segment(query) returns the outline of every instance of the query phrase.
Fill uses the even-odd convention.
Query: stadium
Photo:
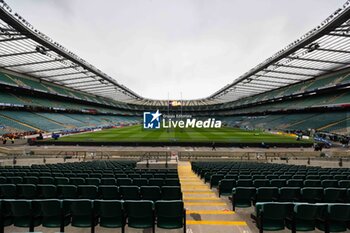
[[[350,91],[350,0],[340,6],[328,17],[299,38],[289,38],[292,42],[274,54],[263,54],[265,60],[238,77],[231,78],[231,82],[204,98],[147,98],[120,83],[117,77],[113,77],[69,50],[36,28],[5,1],[0,1],[0,232],[84,233],[89,232],[183,232],[188,233],[231,232],[254,233],[267,231],[286,232],[306,231],[313,232],[350,232],[350,166],[349,153]]]

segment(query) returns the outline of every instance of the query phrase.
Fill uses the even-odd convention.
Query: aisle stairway
[[[179,177],[183,194],[184,201],[187,214],[187,232],[215,232],[217,233],[235,230],[235,232],[250,232],[246,222],[241,220],[231,209],[228,203],[218,197],[218,195],[213,191],[191,170],[191,166],[189,162],[179,162],[178,167]]]

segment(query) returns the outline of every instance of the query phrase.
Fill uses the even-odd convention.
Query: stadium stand
[[[45,165],[37,165],[12,168],[0,168],[0,175],[1,217],[6,220],[1,222],[2,233],[5,227],[12,225],[27,228],[31,231],[38,226],[60,228],[60,232],[64,232],[64,227],[70,224],[76,227],[88,227],[93,228],[97,225],[92,220],[91,215],[99,221],[100,226],[111,228],[124,228],[126,223],[129,227],[142,228],[155,228],[155,224],[159,228],[172,229],[183,228],[186,233],[184,207],[180,186],[173,186],[168,182],[177,179],[178,182],[172,184],[179,185],[177,170],[135,170],[135,162],[129,161],[96,161],[87,163],[72,163]],[[163,175],[161,186],[149,186],[148,180],[157,175]],[[137,186],[137,178],[132,177],[146,177],[143,186]],[[123,184],[118,181],[123,177],[129,177],[130,184]],[[102,182],[107,179],[115,181],[108,184]],[[64,210],[68,212],[63,215],[59,214]],[[62,179],[68,182],[62,185]],[[140,213],[140,205],[144,207]],[[167,211],[171,210],[171,215]]]
[[[256,220],[256,225],[260,232],[272,230],[273,231],[288,229],[302,231],[314,231],[316,228],[322,231],[329,232],[337,231],[342,232],[348,231],[348,222],[350,219],[350,205],[348,204],[350,196],[349,183],[348,181],[350,172],[348,168],[328,168],[312,167],[289,165],[234,162],[192,162],[192,168],[195,173],[208,181],[214,189],[217,183],[217,188],[220,195],[232,195],[232,201],[233,211],[237,208],[248,208],[254,205],[256,210],[252,214],[252,218]],[[344,213],[336,215],[336,211],[345,211]],[[206,179],[209,174],[210,179]]]
[[[298,231],[350,232],[350,168],[342,167],[349,154],[345,145],[336,144],[337,149],[328,154],[316,151],[321,133],[340,134],[348,139],[350,98],[349,35],[350,1],[340,8],[319,26],[208,97],[194,100],[155,100],[142,97],[37,30],[3,1],[0,1],[0,45],[7,50],[0,50],[0,134],[5,142],[16,135],[20,137],[30,135],[17,144],[0,146],[0,232],[16,232],[18,227],[33,232],[38,229],[59,228],[60,232],[79,232],[70,229],[85,228],[94,233],[95,228],[120,228],[123,233],[128,228],[159,230],[177,229],[182,232],[256,232],[285,230]],[[159,111],[163,113],[190,115],[197,119],[215,118],[223,122],[224,127],[209,133],[200,129],[186,130],[143,131],[142,142],[158,148],[143,148],[138,140],[130,144],[102,144],[109,139],[134,140],[132,133],[141,129],[144,113]],[[322,163],[337,162],[337,169],[310,165],[311,158],[320,158]],[[60,144],[61,136],[68,138],[77,132],[72,141]],[[222,144],[230,148],[220,148],[216,151],[220,137],[228,140]],[[302,157],[297,165],[288,164],[289,158],[298,158]],[[234,137],[224,138],[226,132],[238,130]],[[102,132],[101,142],[94,142],[94,135]],[[277,146],[283,139],[288,140],[281,151]],[[102,136],[109,128],[119,128],[109,135]],[[198,138],[204,141],[200,150],[196,148]],[[297,143],[304,135],[308,136],[304,144]],[[166,147],[177,143],[185,148]],[[262,138],[271,140],[272,149]],[[209,227],[193,230],[196,225]],[[298,165],[307,159],[309,165]],[[162,165],[162,169],[149,167]],[[173,164],[179,169],[169,169]],[[136,165],[145,165],[145,170]],[[185,153],[181,157],[177,150]],[[67,162],[68,158],[77,162]]]

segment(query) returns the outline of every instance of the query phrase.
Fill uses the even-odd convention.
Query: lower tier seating
[[[64,232],[64,228],[69,225],[79,228],[90,228],[91,232],[95,232],[95,227],[98,226],[105,228],[121,228],[123,233],[126,225],[132,228],[142,228],[140,229],[152,228],[152,232],[155,232],[156,227],[166,229],[174,229],[183,228],[186,233],[186,215],[184,207],[184,203],[180,200],[168,201],[154,201],[142,200],[134,201],[130,200],[126,201],[114,200],[92,200],[84,199],[76,200],[68,199],[64,200],[52,199],[30,200],[20,200],[2,199],[0,202],[0,232],[4,232],[5,227],[14,225],[16,227],[28,228],[30,232],[34,232],[36,226],[41,226],[51,228],[59,228],[60,232]]]
[[[315,229],[325,232],[344,232],[350,230],[350,204],[336,204],[318,203],[314,204],[298,203],[289,203],[267,202],[260,202],[256,204],[255,212],[251,217],[256,220],[256,224],[261,233],[265,230],[268,231],[276,231],[285,229],[285,227],[289,229],[293,232],[300,231],[315,231]]]

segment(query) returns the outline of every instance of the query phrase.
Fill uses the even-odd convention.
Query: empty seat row
[[[320,203],[322,204],[293,203],[269,203],[257,203],[255,213],[252,217],[256,220],[256,225],[261,233],[265,230],[268,231],[273,231],[284,230],[285,226],[293,232],[302,231],[314,231],[317,229],[324,232],[344,232],[350,230],[350,204],[328,204]]]
[[[14,172],[1,172],[0,176],[4,177],[8,177],[17,176],[24,177],[28,176],[33,177],[57,177],[67,177],[94,178],[148,178],[146,179],[153,178],[178,178],[178,174],[173,173],[163,174],[151,174],[147,173],[141,174],[137,174],[131,173],[133,174],[117,173],[102,173],[104,174],[96,173],[90,173],[92,174],[84,173],[78,173],[74,172],[64,173],[60,172],[50,173],[48,172],[36,173]]]
[[[269,181],[279,179],[289,180],[289,179],[306,181],[304,180],[319,180],[317,181],[321,182],[324,180],[333,180],[337,181],[342,180],[350,180],[350,176],[342,176],[344,175],[338,176],[326,175],[319,177],[321,176],[302,176],[296,175],[292,176],[288,175],[284,175],[276,176],[278,175],[260,176],[249,176],[243,175],[245,176],[241,176],[225,175],[227,176],[219,175],[207,175],[204,180],[206,183],[209,182],[211,186],[216,186],[220,180],[226,179],[241,180],[249,179],[253,181],[258,180],[264,180]]]
[[[248,179],[235,180],[231,179],[223,179],[218,182],[218,185],[211,185],[211,187],[217,187],[219,191],[219,195],[226,194],[230,195],[232,188],[237,187],[256,187],[254,188],[263,187],[321,187],[325,188],[332,187],[346,188],[350,188],[350,180],[321,180],[323,181],[317,180],[306,180],[292,179],[288,180],[282,179],[275,179],[271,180],[263,179],[254,180]]]
[[[33,200],[5,200],[0,201],[1,214],[0,232],[4,232],[4,227],[13,225],[19,227],[28,228],[30,232],[34,232],[35,227],[40,226],[51,228],[59,228],[60,232],[64,232],[64,228],[69,225],[81,228],[91,228],[92,233],[97,225],[106,228],[121,228],[123,233],[126,225],[132,228],[152,228],[154,233],[156,227],[167,229],[174,229],[183,228],[186,233],[186,216],[183,202],[179,200],[177,201],[159,201],[155,202],[149,201],[130,201],[106,200],[59,200],[55,199]]]
[[[271,202],[275,201],[282,202],[298,202],[315,203],[319,202],[332,203],[345,203],[350,202],[350,189],[340,188],[325,188],[325,189],[317,187],[304,188],[290,187],[284,187],[280,188],[272,187],[259,188],[249,187],[237,187],[232,190],[232,205],[234,210],[237,207],[245,208],[250,206],[258,202]]]
[[[43,185],[21,184],[17,185],[11,184],[0,185],[0,197],[4,199],[14,198],[27,199],[50,198],[69,199],[95,199],[118,200],[150,200],[154,201],[159,200],[182,200],[182,194],[180,186],[164,186],[160,187],[156,186],[126,186],[104,185],[99,186],[87,185],[77,185],[79,186],[71,185]]]
[[[179,186],[180,184],[178,178],[148,178],[150,179],[144,178],[117,178],[119,179],[111,178],[82,178],[74,177],[70,178],[62,177],[23,177],[16,176],[12,177],[0,177],[0,184],[50,184],[64,184],[83,185],[83,184],[92,185],[136,185],[140,186],[147,185],[164,186],[162,185],[171,186]]]

